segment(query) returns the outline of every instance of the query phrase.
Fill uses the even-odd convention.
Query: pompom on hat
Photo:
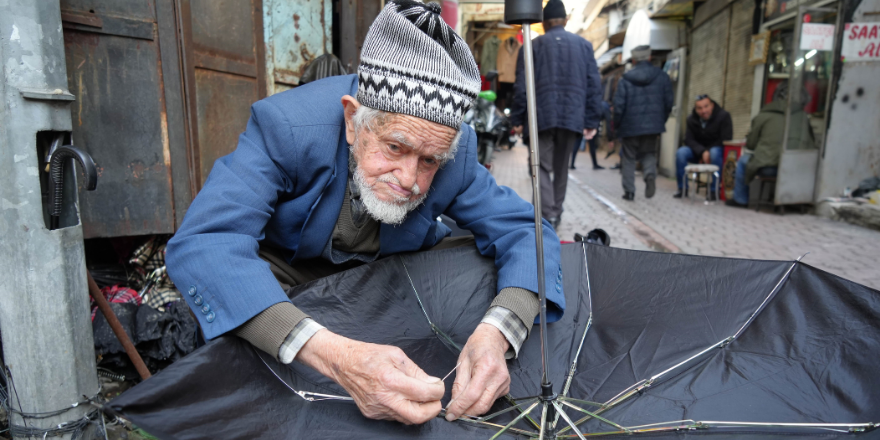
[[[362,105],[379,110],[410,115],[458,129],[464,117],[480,90],[481,82],[479,71],[468,46],[440,17],[441,7],[435,3],[426,4],[413,0],[390,0],[371,26],[365,39],[358,71],[359,84],[357,98]]]

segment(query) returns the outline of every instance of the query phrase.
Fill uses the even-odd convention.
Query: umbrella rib
[[[540,402],[536,401],[526,410],[515,418],[489,439],[489,440],[493,440],[497,438],[507,431],[511,429],[513,425],[520,421],[524,417],[532,411]]]
[[[758,314],[762,311],[764,307],[769,301],[775,295],[782,285],[788,278],[790,274],[796,266],[806,254],[804,254],[796,259],[791,265],[770,293],[736,333],[732,336],[732,340],[737,339],[754,320]]]
[[[310,392],[306,391],[298,391],[291,386],[278,375],[269,365],[255,347],[252,347],[260,360],[280,382],[294,393],[303,399],[310,402],[333,400],[338,401],[348,401],[354,403],[353,397]]]
[[[468,423],[481,426],[490,427],[498,429],[504,428],[504,426],[499,424],[485,421],[480,421],[475,418],[469,418],[470,416],[464,415],[455,420],[458,422]],[[507,431],[514,432],[520,434],[525,435],[531,438],[538,437],[538,435],[536,432],[532,432],[517,428],[510,427]],[[440,418],[445,418],[446,413],[444,408],[437,417]]]
[[[724,339],[710,346],[657,374],[648,379],[644,379],[629,387],[612,398],[604,404],[604,407],[596,411],[596,415],[619,404],[645,389],[653,385],[664,376],[710,351],[716,348],[724,348],[739,337],[775,295],[787,279],[797,264],[806,254],[796,258],[768,295],[735,334]],[[587,416],[578,420],[575,425],[579,425],[593,417]],[[564,428],[560,432],[567,430],[569,428]]]
[[[540,426],[539,431],[539,440],[544,440],[545,429],[547,421],[548,403],[545,401],[542,408],[542,413]]]
[[[576,427],[572,421],[566,413],[565,413],[563,409],[558,403],[554,401],[553,404],[556,409],[558,415],[564,419],[577,435],[580,440],[586,440],[583,435]]]
[[[587,283],[587,296],[589,308],[589,314],[587,323],[576,352],[566,377],[564,383],[561,395],[563,397],[567,396],[577,368],[577,363],[587,334],[591,326],[593,318],[590,278],[586,250],[586,243],[582,241],[582,247],[584,259],[584,264]],[[554,421],[554,425],[558,422],[559,414],[557,413]]]
[[[589,401],[585,400],[562,396],[558,399],[561,400],[565,400],[571,402],[575,402],[588,405],[602,407],[603,409],[606,405],[602,403]]]
[[[562,396],[566,396],[570,388],[576,369],[578,360],[587,334],[591,326],[593,319],[591,288],[588,264],[586,252],[586,245],[585,241],[582,245],[584,260],[584,264],[587,283],[587,296],[589,308],[590,309],[587,323],[579,345],[571,365],[563,386]]]
[[[576,410],[584,413],[605,423],[627,432],[629,431],[629,429],[607,419],[600,416],[594,412],[589,411],[574,405],[565,400],[559,401],[564,405],[568,406]],[[572,428],[576,428],[573,425]]]
[[[480,417],[475,418],[472,420],[479,421],[488,421],[498,416],[519,408],[534,402],[535,399],[533,399],[510,407],[491,414]]]

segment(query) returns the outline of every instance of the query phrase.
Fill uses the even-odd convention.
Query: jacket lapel
[[[320,256],[328,240],[330,239],[341,209],[348,179],[348,168],[349,150],[343,129],[338,143],[335,162],[335,168],[324,189],[312,208],[303,226],[300,243],[294,256],[295,259],[306,259]]]
[[[427,232],[433,221],[429,220],[421,214],[420,209],[409,214],[403,224],[399,226],[393,226],[382,223],[380,227],[380,255],[386,255],[403,252],[407,252],[419,250],[425,240]]]

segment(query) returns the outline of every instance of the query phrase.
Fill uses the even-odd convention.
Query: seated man
[[[785,115],[788,102],[788,85],[786,81],[779,84],[774,93],[772,102],[763,107],[760,112],[752,121],[746,147],[748,151],[744,151],[737,163],[734,181],[734,198],[725,202],[727,206],[747,207],[749,199],[749,184],[757,174],[770,177],[776,176],[782,150],[785,125]],[[805,94],[800,99],[801,105],[795,105],[790,117],[791,123],[787,148],[792,149],[808,149],[815,148],[815,138],[808,118],[803,109],[810,95]]]
[[[673,197],[678,198],[682,197],[684,185],[685,169],[688,163],[713,164],[718,166],[720,171],[723,164],[723,141],[731,140],[733,136],[733,126],[730,114],[707,95],[701,94],[696,97],[694,109],[687,119],[685,145],[678,149],[676,157],[676,173],[678,190]],[[710,199],[714,200],[716,196],[714,192],[715,184],[715,178],[713,177],[710,189]]]
[[[290,302],[282,287],[299,284],[393,254],[449,246],[449,229],[435,219],[443,213],[474,234],[471,241],[483,255],[495,258],[498,295],[462,350],[446,419],[485,413],[498,397],[508,393],[510,381],[505,358],[517,355],[539,312],[533,207],[508,188],[499,186],[477,159],[476,134],[461,121],[480,90],[480,74],[466,44],[440,17],[440,6],[408,0],[388,1],[366,35],[357,75],[328,77],[257,102],[235,152],[217,160],[202,190],[192,203],[177,234],[167,244],[168,273],[183,293],[208,339],[234,333],[284,363],[302,362],[345,388],[366,417],[421,424],[439,415],[445,387],[440,379],[428,375],[398,348],[358,342],[327,330]],[[543,226],[550,320],[560,318],[565,298],[554,282],[561,275],[559,240],[546,220]]]

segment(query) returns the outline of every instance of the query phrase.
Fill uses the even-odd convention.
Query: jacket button
[[[206,321],[209,323],[213,322],[215,318],[215,314],[214,312],[210,312],[206,317]]]
[[[193,300],[194,304],[198,306],[202,305],[203,301],[203,299],[202,295],[196,295]]]
[[[201,312],[206,315],[210,312],[211,312],[211,308],[209,304],[206,304],[200,308]]]
[[[197,290],[195,286],[191,286],[188,291],[188,295],[190,296],[194,296],[196,294]]]

